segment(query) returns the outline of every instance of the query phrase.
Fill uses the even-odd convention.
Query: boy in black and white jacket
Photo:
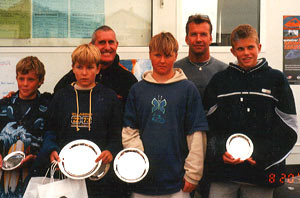
[[[297,138],[296,112],[294,98],[290,87],[283,73],[277,70],[272,69],[264,58],[260,59],[257,58],[261,48],[256,30],[251,25],[240,25],[234,29],[231,35],[231,39],[232,47],[231,51],[237,59],[237,64],[231,63],[229,67],[224,71],[217,73],[211,80],[206,89],[204,97],[204,106],[206,110],[210,129],[208,140],[207,163],[207,168],[213,173],[210,177],[212,181],[210,192],[210,197],[222,197],[230,191],[229,197],[236,197],[239,191],[244,198],[245,194],[251,197],[273,197],[273,187],[281,184],[279,180],[284,170],[286,158],[296,142]],[[233,158],[231,154],[226,151],[226,141],[228,137],[235,133],[242,133],[249,137],[252,141],[254,146],[254,151],[251,157],[245,160],[237,159]]]

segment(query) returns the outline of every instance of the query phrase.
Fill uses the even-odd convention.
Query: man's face
[[[19,72],[18,71],[16,79],[17,81],[19,93],[19,96],[21,99],[28,100],[34,99],[36,97],[38,88],[40,87],[42,83],[34,71],[30,71],[26,74],[23,74]]]
[[[117,42],[115,33],[113,31],[109,30],[110,31],[104,31],[100,30],[95,33],[95,41],[94,45],[100,50],[101,54],[101,63],[102,61],[104,65],[108,65],[112,64],[116,55],[116,51],[118,46],[118,42]]]
[[[210,33],[210,28],[209,24],[205,22],[203,23],[197,24],[193,22],[189,24],[189,32],[185,39],[186,42],[189,47],[189,51],[194,54],[197,55],[201,55],[207,53],[205,52],[209,52],[209,47],[212,42],[212,37]]]
[[[100,66],[98,67],[97,68],[96,64],[88,65],[82,65],[77,62],[73,65],[72,69],[77,81],[76,84],[81,87],[84,88],[91,88],[95,86],[95,80],[96,76],[100,71]]]
[[[152,63],[153,69],[153,73],[155,73],[161,76],[163,76],[173,74],[173,68],[174,62],[175,62],[177,57],[177,53],[173,52],[172,53],[167,55],[161,52],[156,51],[152,51],[151,53],[150,51],[150,59]]]
[[[253,38],[246,38],[244,39],[240,39],[237,41],[233,43],[233,47],[231,49],[232,54],[237,58],[238,64],[241,67],[246,70],[248,70],[256,66],[257,62],[258,55],[260,52],[261,48],[261,44],[258,44],[256,40]]]

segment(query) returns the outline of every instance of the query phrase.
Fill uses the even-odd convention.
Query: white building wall
[[[262,0],[262,14],[261,25],[262,36],[261,40],[263,47],[260,57],[266,57],[270,65],[274,68],[282,70],[283,66],[282,44],[283,32],[282,28],[283,20],[283,15],[300,15],[299,8],[299,0]],[[67,72],[71,69],[71,53],[74,49],[74,47],[0,47],[0,57],[15,57],[19,59],[29,55],[33,55],[39,57],[46,67],[46,77],[45,82],[40,89],[43,93],[45,91],[52,92],[57,81]],[[161,31],[170,31],[176,36],[178,36],[179,24],[176,23],[180,17],[177,6],[180,5],[180,1],[168,0],[163,0],[164,6],[160,5],[161,0],[153,0],[153,5],[154,9],[153,20],[153,33],[155,34]],[[148,47],[142,47],[134,48],[128,47],[119,47],[118,53],[122,59],[129,59],[133,58],[142,59],[148,58]],[[229,47],[211,47],[211,52],[213,56],[225,62],[231,62],[236,59],[231,55]],[[287,161],[290,164],[300,164],[300,139]],[[300,116],[300,84],[292,86],[297,105],[297,110]],[[179,53],[178,59],[187,56],[187,48],[181,47]]]

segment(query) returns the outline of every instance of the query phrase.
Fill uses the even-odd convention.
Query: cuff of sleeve
[[[189,176],[185,174],[184,177],[185,180],[192,184],[197,185],[198,185],[198,183],[199,181],[193,179],[189,177],[187,177]]]
[[[144,149],[142,141],[140,138],[139,130],[137,129],[133,129],[129,127],[124,127],[122,131],[122,143],[124,148],[137,148],[144,152]]]

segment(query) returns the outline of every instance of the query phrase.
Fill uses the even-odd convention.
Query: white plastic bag
[[[70,198],[86,198],[88,197],[86,185],[85,180],[81,180],[65,179],[61,180],[53,178],[54,172],[55,172],[57,163],[53,163],[51,166],[50,173],[50,178],[47,178],[47,176],[49,169],[44,177],[32,177],[30,180],[25,192],[23,196],[23,198],[51,198],[62,197],[64,196]]]
[[[38,189],[37,191],[38,186],[43,185],[49,183],[51,179],[46,177],[47,178],[43,177],[32,177],[29,182],[27,186],[26,190],[23,196],[23,198],[39,198],[38,193]]]
[[[57,179],[54,180],[53,176],[55,171],[55,168],[57,164],[57,162],[53,162],[51,165],[51,166],[47,171],[45,176],[43,177],[32,177],[29,182],[26,188],[25,192],[23,196],[23,198],[39,198],[38,191],[38,186],[45,185],[43,184],[48,184],[48,183],[56,181]],[[50,178],[47,177],[49,171],[50,169]]]
[[[39,198],[54,198],[59,197],[78,198],[88,198],[88,197],[85,180],[75,180],[67,178],[62,180],[51,182],[47,184],[37,186]]]

